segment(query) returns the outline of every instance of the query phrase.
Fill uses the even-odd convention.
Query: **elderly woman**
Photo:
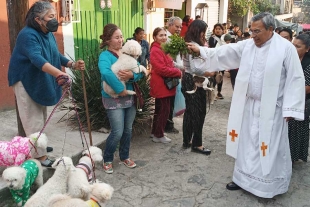
[[[289,129],[288,130],[289,134],[290,150],[291,154],[292,162],[298,161],[299,159],[305,162],[307,162],[309,142],[309,113],[305,117],[304,121],[290,120],[288,124]],[[307,34],[302,34],[293,39],[293,44],[297,50],[298,55],[300,59],[304,74],[305,78],[306,102],[306,108],[310,106],[310,57],[309,53],[310,45],[310,36]]]
[[[101,80],[106,82],[118,94],[118,98],[112,98],[102,89],[102,99],[103,105],[106,110],[111,128],[111,132],[107,139],[104,154],[104,162],[103,166],[104,172],[109,174],[113,173],[113,166],[112,164],[117,146],[120,142],[119,151],[119,156],[121,161],[126,167],[131,168],[137,167],[136,166],[135,162],[129,158],[130,143],[132,135],[132,127],[136,112],[136,107],[134,103],[134,96],[128,95],[126,89],[133,90],[133,83],[143,77],[143,72],[136,74],[129,70],[121,70],[118,74],[121,80],[126,81],[126,88],[112,71],[111,67],[117,60],[121,53],[121,49],[123,44],[123,39],[122,30],[114,24],[107,24],[103,30],[103,34],[99,37],[102,41],[100,47],[102,49],[107,48],[100,55],[98,64],[101,75]]]
[[[69,79],[67,74],[61,70],[61,66],[77,69],[84,69],[84,61],[80,60],[76,62],[67,59],[59,52],[53,32],[56,32],[58,28],[58,22],[56,18],[56,12],[52,5],[48,2],[42,1],[38,1],[31,6],[26,16],[26,26],[22,29],[18,35],[15,46],[10,61],[8,75],[9,85],[13,87],[18,107],[18,111],[26,136],[39,131],[43,128],[47,114],[47,106],[55,105],[60,99],[62,91],[61,84],[62,86],[64,81]],[[53,162],[46,157],[46,151],[38,153],[37,159],[41,160],[42,165],[50,167]]]

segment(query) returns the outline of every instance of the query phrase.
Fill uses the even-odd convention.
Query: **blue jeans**
[[[129,154],[130,142],[132,134],[132,126],[135,118],[136,112],[136,108],[134,104],[132,107],[126,108],[112,109],[108,109],[106,110],[110,124],[111,128],[111,132],[107,139],[106,144],[106,146],[104,152],[104,162],[112,162],[114,157],[114,154],[116,150],[118,143],[120,143],[119,152],[120,160],[124,160],[129,158]]]

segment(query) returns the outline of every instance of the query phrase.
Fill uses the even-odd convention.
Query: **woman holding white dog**
[[[150,92],[151,96],[155,98],[155,109],[152,127],[151,135],[153,142],[160,143],[168,143],[172,140],[164,135],[164,129],[166,125],[170,112],[170,101],[172,96],[175,96],[176,92],[176,87],[169,90],[166,86],[164,82],[164,77],[181,78],[181,71],[177,68],[174,67],[173,60],[168,54],[165,54],[161,47],[161,44],[167,42],[167,34],[164,28],[157,27],[153,32],[153,37],[154,41],[151,45],[150,54],[150,62],[152,66],[151,76],[150,83]]]
[[[84,61],[80,60],[76,62],[67,59],[59,52],[53,32],[56,32],[58,28],[57,14],[54,8],[49,2],[43,1],[38,1],[33,4],[27,13],[25,21],[26,25],[20,32],[17,37],[16,44],[11,57],[8,74],[9,85],[13,87],[17,103],[19,115],[25,132],[27,137],[31,134],[39,131],[43,128],[47,115],[47,106],[54,106],[60,99],[62,91],[62,85],[71,82],[69,76],[61,70],[61,66],[84,70]],[[46,157],[46,150],[38,152],[38,158],[43,166],[51,167],[52,161]]]
[[[195,83],[193,77],[194,72],[191,67],[193,64],[193,59],[192,55],[188,54],[183,58],[183,62],[185,73],[182,79],[182,92],[185,98],[186,108],[184,115],[183,122],[183,148],[187,148],[191,147],[193,152],[209,155],[211,151],[202,145],[202,131],[205,118],[206,114],[206,91],[201,87],[197,87],[196,93],[190,94],[185,91],[189,91],[195,88]],[[208,26],[204,21],[200,20],[194,20],[190,25],[186,33],[184,38],[186,42],[194,42],[203,47],[205,43],[205,33]],[[207,72],[198,75],[207,77],[213,75],[213,73]]]
[[[135,162],[129,158],[130,141],[132,134],[132,125],[134,121],[136,113],[136,107],[134,103],[134,97],[127,94],[127,90],[133,90],[133,82],[135,82],[142,78],[144,74],[142,72],[136,74],[129,70],[120,70],[117,75],[118,75],[120,79],[112,72],[111,67],[117,60],[121,53],[123,42],[123,37],[120,28],[113,24],[107,24],[103,30],[103,34],[99,37],[102,41],[100,45],[100,49],[107,48],[100,55],[98,64],[101,75],[101,80],[106,82],[118,95],[118,98],[113,98],[110,96],[102,89],[102,99],[103,105],[106,110],[111,128],[111,132],[107,139],[104,154],[104,161],[103,168],[105,172],[110,174],[113,173],[113,167],[112,163],[114,158],[114,154],[116,150],[118,143],[120,143],[119,150],[120,161],[128,168],[132,168],[136,167]],[[126,81],[126,88],[122,83],[121,81]]]

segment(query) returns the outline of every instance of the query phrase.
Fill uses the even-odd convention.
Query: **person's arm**
[[[254,41],[252,40],[246,40],[235,44],[230,44],[224,45],[218,48],[211,48],[201,47],[195,44],[191,43],[187,43],[189,49],[196,53],[197,53],[201,56],[197,58],[194,58],[193,63],[193,70],[198,74],[202,74],[207,71],[209,72],[220,71],[224,68],[239,68],[240,63],[243,49],[248,41]]]
[[[115,93],[119,94],[125,90],[125,88],[121,81],[117,78],[115,74],[112,72],[111,67],[112,66],[114,62],[113,63],[114,56],[110,55],[109,57],[108,52],[102,52],[99,57],[99,60],[98,65],[101,75],[101,80],[106,82],[115,92]]]
[[[305,88],[306,94],[310,94],[310,75],[307,74],[310,74],[310,64],[306,66],[305,66],[304,70],[305,82],[305,86],[306,84]],[[309,54],[306,54],[304,58],[306,58],[310,59],[310,58]]]
[[[287,49],[284,63],[283,67],[285,68],[286,72],[286,77],[283,98],[283,104],[282,108],[283,114],[283,118],[287,118],[291,117],[297,120],[304,120],[305,96],[305,80],[303,72],[299,58],[296,50],[294,46],[290,45]],[[284,89],[279,89],[282,90]]]
[[[309,94],[310,92],[310,86],[305,86],[306,94]]]
[[[155,49],[151,51],[150,60],[152,67],[153,70],[156,70],[156,73],[163,77],[176,77],[180,78],[181,76],[181,72],[179,69],[171,67],[168,67],[165,60],[166,60],[165,55],[163,52],[158,49]]]
[[[131,83],[135,82],[139,80],[143,77],[144,77],[144,73],[143,72],[137,73],[135,73],[130,70],[120,70],[118,73],[118,75],[122,81],[125,81]]]
[[[68,74],[67,74],[64,72],[63,72],[57,68],[53,66],[49,63],[48,62],[44,64],[42,68],[42,72],[43,71],[55,77],[57,77],[61,75],[68,76]]]

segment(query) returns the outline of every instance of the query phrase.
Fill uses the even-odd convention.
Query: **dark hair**
[[[226,23],[222,23],[222,26],[226,26],[227,24]]]
[[[108,46],[108,42],[111,38],[116,30],[120,29],[117,25],[113,24],[109,24],[105,25],[105,26],[103,30],[103,34],[99,36],[102,41],[100,45],[100,49],[102,49],[107,46]]]
[[[49,2],[43,1],[37,1],[31,6],[27,13],[25,20],[26,25],[38,31],[41,31],[41,28],[39,24],[35,19],[37,17],[39,17],[39,19],[43,19],[44,17],[50,9],[54,9],[54,8]]]
[[[244,32],[243,34],[244,38],[245,36],[246,38],[251,36],[249,32]]]
[[[285,32],[289,33],[290,38],[292,39],[293,35],[293,33],[291,29],[287,28],[282,28],[284,29],[280,30],[278,34],[282,33],[280,32]]]
[[[196,19],[201,18],[201,16],[200,15],[196,15],[195,20],[198,20]]]
[[[186,15],[183,19],[182,21],[188,23],[190,19],[190,15]]]
[[[212,31],[214,35],[215,28],[218,27],[220,27],[224,32],[224,29],[222,25],[223,24],[218,23],[216,24],[215,24]]]
[[[231,26],[230,25],[229,30],[231,30],[235,27],[233,26]]]
[[[138,34],[142,31],[144,31],[144,29],[140,27],[137,27],[134,32],[133,36],[136,37],[134,36]]]
[[[307,47],[309,47],[310,45],[310,35],[306,33],[302,33],[304,34],[301,34],[294,38],[299,40]]]
[[[239,27],[238,24],[234,24],[233,27]]]
[[[282,27],[277,27],[275,30],[275,32],[279,31],[278,32],[282,30]]]
[[[204,45],[204,41],[200,38],[201,33],[206,33],[207,28],[208,26],[204,21],[200,20],[194,20],[189,26],[184,38],[185,41],[188,42],[194,41],[195,42],[202,46]]]

